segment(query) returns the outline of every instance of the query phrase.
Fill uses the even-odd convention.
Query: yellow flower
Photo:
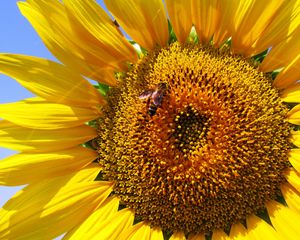
[[[28,185],[3,206],[0,212],[0,239],[51,239],[65,233],[64,239],[279,239],[297,239],[299,235],[300,205],[300,142],[299,126],[300,102],[299,67],[300,1],[226,0],[104,0],[114,20],[93,0],[28,0],[19,4],[22,14],[29,20],[48,48],[61,63],[29,56],[10,54],[0,54],[0,72],[13,78],[37,96],[14,103],[1,104],[0,145],[21,152],[0,161],[0,184],[9,186]],[[123,29],[134,40],[129,42],[122,34]],[[86,78],[98,81],[94,87]]]

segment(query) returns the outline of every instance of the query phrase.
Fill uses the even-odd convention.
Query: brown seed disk
[[[120,87],[112,90],[108,98],[108,104],[104,110],[104,117],[100,120],[99,137],[99,157],[104,179],[116,181],[114,193],[120,196],[123,204],[135,210],[136,215],[165,230],[182,230],[186,233],[207,232],[220,228],[224,229],[234,223],[243,220],[250,214],[255,213],[264,208],[266,201],[277,198],[280,184],[285,181],[283,172],[289,166],[288,155],[291,145],[289,140],[291,126],[284,120],[288,109],[282,104],[276,89],[272,88],[270,80],[242,58],[219,50],[173,44],[168,48],[158,50],[140,60],[120,82]],[[150,118],[147,110],[153,102],[153,96],[143,100],[138,98],[146,89],[155,90],[160,83],[166,83],[167,88],[161,104],[157,106],[156,114]]]

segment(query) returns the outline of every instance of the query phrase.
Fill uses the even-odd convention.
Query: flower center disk
[[[99,122],[99,162],[103,169],[102,173],[104,179],[115,181],[114,193],[120,197],[122,204],[133,209],[139,218],[168,231],[182,230],[186,233],[209,232],[219,228],[224,229],[239,221],[243,221],[248,215],[262,210],[268,200],[277,198],[280,193],[279,186],[285,181],[283,171],[289,167],[288,154],[291,147],[289,139],[291,127],[285,120],[288,109],[281,102],[277,91],[271,85],[271,80],[241,57],[231,55],[228,51],[214,50],[209,47],[202,48],[198,46],[181,46],[176,43],[165,49],[159,49],[142,58],[120,81],[120,86],[109,92],[108,103],[103,110],[105,115]]]

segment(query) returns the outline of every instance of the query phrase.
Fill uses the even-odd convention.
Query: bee
[[[166,94],[167,88],[167,84],[162,82],[161,82],[153,89],[149,89],[144,91],[139,97],[139,99],[147,99],[148,114],[152,117],[153,116],[154,116],[157,110],[162,104],[163,99]]]

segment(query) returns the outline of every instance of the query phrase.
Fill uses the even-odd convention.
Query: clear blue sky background
[[[41,57],[53,60],[56,60],[47,49],[27,20],[20,13],[17,6],[17,0],[1,0],[0,15],[0,52],[17,53]],[[32,96],[32,94],[25,89],[14,80],[4,75],[0,75],[0,103],[14,102]],[[6,187],[0,186],[0,207],[21,187]],[[0,160],[14,153],[13,151],[6,149],[0,148]],[[103,7],[103,0],[98,0],[98,1]]]

